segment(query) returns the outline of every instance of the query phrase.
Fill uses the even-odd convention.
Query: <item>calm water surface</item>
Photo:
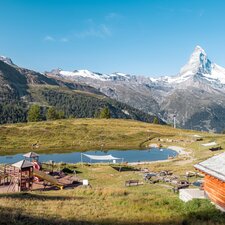
[[[95,155],[106,155],[110,154],[115,157],[122,158],[124,159],[124,162],[129,162],[150,161],[165,160],[170,156],[176,156],[177,152],[173,150],[169,149],[161,148],[162,149],[154,148],[150,148],[152,149],[144,150],[123,150],[95,151],[89,151],[85,152],[86,154]],[[81,153],[79,152],[70,152],[72,153],[48,154],[40,154],[39,160],[42,162],[46,162],[52,160],[55,162],[76,163],[81,161]],[[21,160],[24,159],[23,154],[15,154],[17,155],[4,156],[0,156],[0,164],[2,164],[13,163]],[[87,158],[83,156],[83,161],[88,162],[90,162],[90,160]],[[93,162],[101,162],[99,161],[91,161]]]

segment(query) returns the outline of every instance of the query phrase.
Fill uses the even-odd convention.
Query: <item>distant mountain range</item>
[[[19,67],[13,63],[11,59],[6,57],[0,56],[0,123],[4,123],[25,122],[27,119],[27,114],[29,107],[33,104],[40,104],[44,120],[45,112],[47,108],[54,106],[56,109],[64,112],[66,118],[71,117],[83,118],[88,117],[94,117],[98,114],[100,110],[106,107],[110,110],[111,117],[116,118],[120,118],[133,119],[148,122],[153,122],[155,115],[143,112],[126,104],[110,98],[95,88],[89,85],[55,76],[50,77],[38,72]],[[158,118],[159,123],[163,123],[163,121]]]
[[[156,115],[160,122],[172,123],[175,114],[178,127],[191,129],[222,132],[225,128],[225,69],[209,60],[206,53],[200,46],[196,46],[187,64],[182,67],[179,73],[175,76],[165,76],[158,78],[147,77],[116,72],[111,74],[107,74],[85,70],[65,71],[61,69],[55,69],[50,72],[41,73],[19,67],[9,58],[0,55],[0,123],[26,121],[26,114],[28,109],[31,104],[39,104],[44,110],[51,106],[55,106],[56,108],[65,112],[66,117],[72,116],[77,117],[94,117],[97,111],[104,107],[110,108],[111,115],[116,118],[128,118],[152,122]]]
[[[178,75],[174,76],[166,76],[158,78],[145,77],[121,73],[106,74],[84,70],[66,71],[59,69],[54,70],[45,73],[47,77],[56,79],[69,80],[88,85],[93,87],[107,96],[114,99],[127,104],[131,106],[147,113],[152,113],[157,115],[165,121],[172,124],[173,115],[176,115],[178,126],[184,128],[203,130],[220,132],[225,129],[225,69],[209,60],[206,53],[200,46],[196,46],[187,64],[182,67]]]

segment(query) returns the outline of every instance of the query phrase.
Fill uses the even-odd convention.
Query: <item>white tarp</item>
[[[211,143],[202,144],[202,146],[213,146],[218,144],[215,142],[209,142]]]
[[[105,161],[110,160],[117,160],[121,158],[112,157],[114,156],[111,155],[97,155],[99,156],[95,155],[83,154],[85,156],[93,160],[107,160]]]

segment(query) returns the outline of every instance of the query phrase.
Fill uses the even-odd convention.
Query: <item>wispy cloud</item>
[[[205,12],[205,10],[203,9],[198,12],[198,16],[200,17],[204,16]]]
[[[64,37],[59,40],[62,42],[69,42],[69,39],[65,37]]]
[[[65,37],[60,38],[56,38],[50,35],[48,35],[44,37],[44,41],[49,42],[69,42],[69,38]]]
[[[84,23],[89,25],[93,25],[94,24],[94,20],[91,18],[87,18],[89,19],[84,20]]]
[[[48,35],[44,37],[44,41],[50,41],[48,42],[56,41],[54,40],[56,39],[51,36]]]
[[[70,34],[62,34],[62,36],[61,37],[57,37],[52,35],[47,35],[44,37],[44,41],[49,42],[60,42],[64,43],[73,41],[73,39],[80,38],[86,38],[90,37],[99,38],[105,38],[113,36],[112,21],[116,19],[121,18],[121,14],[120,16],[119,14],[114,12],[110,12],[102,18],[102,23],[97,22],[92,18],[87,18],[87,19],[83,21],[83,29],[81,29],[77,31],[71,32],[67,32]]]
[[[117,19],[121,18],[121,15],[117,13],[113,12],[109,12],[111,13],[108,13],[105,17],[106,20],[110,20]]]
[[[99,31],[106,36],[111,36],[112,32],[111,34],[111,29],[106,25],[105,24],[101,24],[99,27]]]
[[[84,30],[80,32],[76,32],[75,35],[75,37],[79,38],[94,37],[100,38],[104,38],[108,37],[112,35],[112,31],[111,31],[110,27],[105,24],[95,25],[93,23],[93,25]]]

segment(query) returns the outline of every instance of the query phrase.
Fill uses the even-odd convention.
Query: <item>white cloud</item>
[[[48,35],[44,37],[44,41],[49,42],[69,42],[69,39],[66,37],[59,38],[55,38],[52,36]]]
[[[87,18],[89,19],[84,20],[84,24],[85,23],[89,25],[93,25],[94,24],[94,20],[91,18]]]
[[[111,30],[107,25],[103,24],[101,24],[100,27],[100,31],[107,36],[111,36]]]
[[[51,36],[47,35],[46,37],[45,35],[44,41],[56,41],[54,40],[56,39]]]
[[[107,20],[119,19],[121,17],[118,13],[112,12],[111,12],[109,13],[105,16],[106,21]]]
[[[65,38],[61,38],[60,41],[63,42],[68,42],[70,40],[68,38],[64,37]]]
[[[89,37],[102,38],[106,38],[112,36],[112,30],[109,25],[109,21],[105,21],[115,19],[120,17],[120,15],[116,13],[112,12],[108,14],[103,19],[103,23],[96,23],[94,19],[90,18],[83,20],[84,26],[83,30],[77,31],[76,31],[72,34],[68,35],[64,35],[66,36],[60,38],[58,37],[54,37],[50,35],[46,35],[44,38],[44,41],[51,42],[63,42],[65,43],[71,41],[75,38],[85,38]]]
[[[75,36],[79,38],[93,37],[102,38],[108,37],[112,35],[111,29],[105,24],[101,24],[99,25],[94,25],[90,27],[83,31],[75,33]]]

